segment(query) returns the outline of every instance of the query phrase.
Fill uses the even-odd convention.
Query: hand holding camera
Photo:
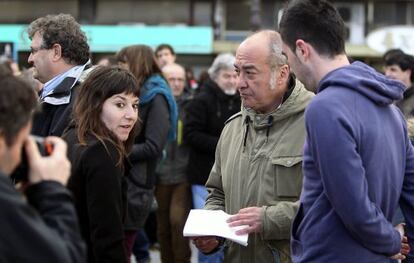
[[[45,180],[50,180],[57,181],[66,186],[70,173],[71,165],[66,156],[67,146],[63,140],[57,137],[46,137],[43,144],[47,152],[50,151],[50,146],[54,146],[52,151],[48,152],[49,156],[42,156],[36,143],[33,137],[29,137],[25,144],[25,149],[27,156],[29,165],[28,172],[28,181],[32,184],[38,183]]]

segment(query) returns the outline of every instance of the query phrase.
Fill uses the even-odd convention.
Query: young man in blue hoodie
[[[280,32],[284,43],[283,48],[293,71],[308,89],[318,93],[306,109],[305,118],[307,136],[305,141],[303,163],[304,180],[300,208],[293,223],[291,247],[293,262],[334,262],[338,263],[359,262],[389,262],[388,256],[402,260],[408,252],[409,248],[401,226],[394,228],[390,223],[399,203],[406,218],[408,240],[413,248],[414,232],[414,151],[409,140],[404,118],[400,111],[393,105],[394,101],[401,99],[405,88],[402,83],[389,79],[363,63],[357,62],[350,64],[345,53],[344,37],[345,33],[344,23],[336,9],[325,0],[294,0],[289,3],[280,22]],[[414,259],[414,254],[410,253],[407,258],[411,263]]]

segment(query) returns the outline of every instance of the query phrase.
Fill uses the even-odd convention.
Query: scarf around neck
[[[178,113],[177,106],[171,91],[165,79],[158,74],[154,74],[147,79],[141,87],[140,104],[144,105],[151,102],[155,96],[159,94],[164,96],[168,104],[169,109],[169,113],[170,127],[168,133],[168,142],[172,141],[176,139],[177,122],[178,118]]]

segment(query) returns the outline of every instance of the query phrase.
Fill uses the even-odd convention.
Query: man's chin
[[[243,103],[243,107],[247,109],[253,109],[251,104],[247,103]],[[254,108],[254,105],[253,106]]]
[[[47,82],[47,81],[42,80],[40,77],[41,76],[35,75],[33,75],[33,78],[37,80],[41,83],[43,84]]]

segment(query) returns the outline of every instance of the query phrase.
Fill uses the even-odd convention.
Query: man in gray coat
[[[206,185],[209,192],[205,209],[222,210],[232,215],[228,221],[231,227],[243,226],[236,234],[249,234],[248,246],[245,247],[230,241],[215,237],[201,237],[193,239],[196,245],[203,253],[212,253],[225,243],[225,262],[290,262],[289,239],[292,219],[297,210],[297,203],[302,185],[302,149],[305,136],[304,119],[304,109],[313,96],[291,74],[286,58],[282,53],[282,44],[279,34],[273,31],[267,30],[254,34],[241,43],[236,53],[235,69],[238,75],[238,90],[242,99],[242,110],[228,120],[220,138],[217,148],[215,162]]]

